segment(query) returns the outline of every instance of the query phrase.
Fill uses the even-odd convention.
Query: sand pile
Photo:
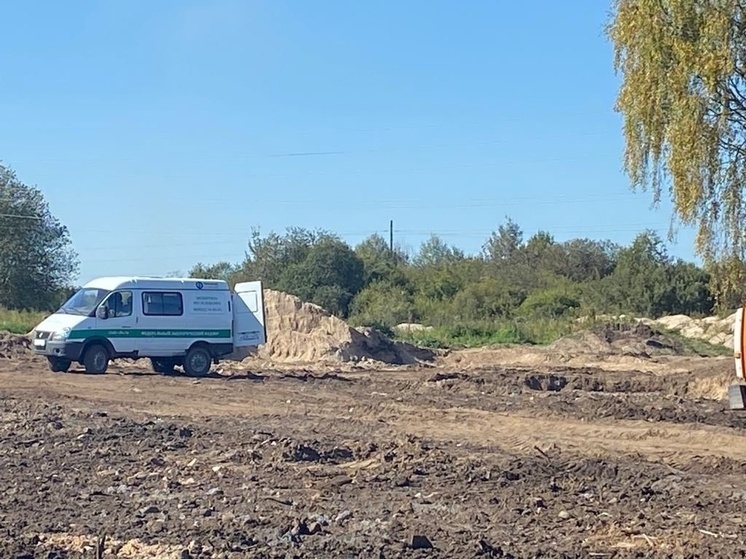
[[[433,360],[437,354],[433,351],[390,340],[377,331],[369,328],[355,329],[342,320],[333,316],[320,306],[302,301],[298,297],[274,290],[264,290],[264,296],[268,342],[258,349],[257,357],[271,361],[302,363],[375,361],[396,365],[414,364]]]
[[[732,347],[733,341],[733,328],[735,320],[735,312],[729,316],[724,318],[713,316],[700,319],[696,319],[683,315],[675,315],[663,317],[651,323],[658,325],[678,333],[684,337],[702,339],[714,345],[724,345],[728,347]]]

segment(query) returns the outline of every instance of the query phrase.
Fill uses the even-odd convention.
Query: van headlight
[[[60,330],[52,333],[49,338],[50,341],[66,341],[69,336],[71,329],[67,327]]]

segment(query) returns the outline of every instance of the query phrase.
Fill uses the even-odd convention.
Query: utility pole
[[[394,249],[394,241],[393,224],[393,220],[390,220],[390,231],[389,229],[390,237],[390,251],[393,255]]]

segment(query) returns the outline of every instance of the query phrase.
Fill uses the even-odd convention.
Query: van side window
[[[118,291],[120,292],[115,292],[107,299],[106,304],[109,310],[109,315],[111,318],[132,316],[132,291]]]
[[[143,292],[142,296],[143,304],[143,312],[145,315],[168,316],[179,316],[183,314],[183,302],[181,294],[177,292]]]

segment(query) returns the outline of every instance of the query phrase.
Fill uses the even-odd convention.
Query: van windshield
[[[91,316],[98,305],[111,291],[95,288],[83,288],[77,292],[61,306],[57,312],[71,314],[86,316]]]

